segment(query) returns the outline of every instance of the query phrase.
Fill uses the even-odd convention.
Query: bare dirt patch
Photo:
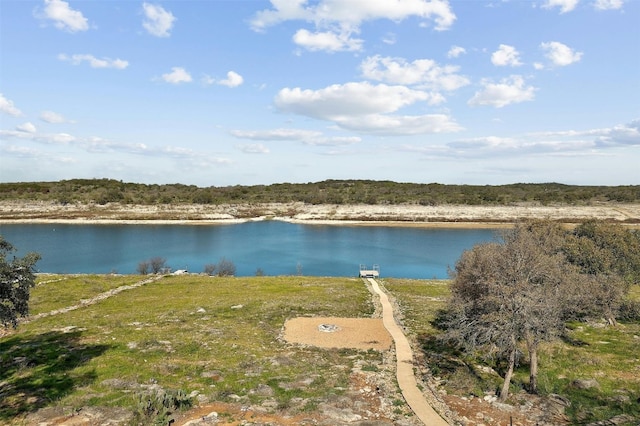
[[[287,342],[307,345],[324,348],[342,348],[388,350],[391,346],[393,340],[383,325],[382,319],[376,318],[347,318],[325,317],[299,317],[285,321],[282,337]]]

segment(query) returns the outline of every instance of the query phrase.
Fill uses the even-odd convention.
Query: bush
[[[234,276],[236,272],[236,268],[235,264],[231,261],[227,260],[224,258],[222,259],[221,259],[217,266],[217,275],[220,276]]]
[[[206,264],[204,268],[204,273],[211,276],[215,275],[215,273],[217,269],[217,265],[215,264]]]
[[[192,406],[192,401],[183,390],[173,391],[156,390],[152,393],[141,393],[136,396],[137,405],[133,424],[142,424],[165,425],[173,423],[175,420],[170,415],[177,410],[182,410]]]
[[[139,263],[137,268],[137,272],[142,275],[148,275],[150,270],[150,266],[148,261],[143,261]]]
[[[618,318],[623,321],[640,321],[640,301],[634,300],[626,300],[622,302],[622,303],[619,309],[619,314]]]

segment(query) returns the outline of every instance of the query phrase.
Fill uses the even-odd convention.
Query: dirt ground
[[[288,320],[284,325],[283,339],[288,342],[314,346],[324,348],[342,348],[388,350],[393,342],[383,324],[382,319],[376,318],[347,318],[325,317],[299,317]]]

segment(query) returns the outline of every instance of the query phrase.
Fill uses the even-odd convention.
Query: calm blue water
[[[405,278],[447,278],[447,268],[453,266],[463,251],[478,243],[494,240],[495,231],[484,229],[435,229],[369,226],[339,226],[305,225],[276,221],[263,221],[229,225],[92,225],[22,224],[0,225],[0,234],[17,248],[20,256],[29,251],[39,252],[43,258],[37,264],[38,271],[60,273],[135,273],[139,263],[157,256],[165,258],[172,269],[186,269],[191,272],[203,272],[205,264],[215,264],[224,258],[235,263],[237,276],[255,275],[258,268],[268,275],[349,276],[357,276],[360,263],[370,267],[374,264],[379,264],[381,276]]]

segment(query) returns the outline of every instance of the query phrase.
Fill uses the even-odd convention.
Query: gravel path
[[[406,401],[416,415],[425,425],[434,426],[445,426],[449,424],[439,416],[436,412],[429,404],[418,387],[413,368],[413,354],[408,340],[395,320],[392,306],[387,295],[380,287],[374,279],[368,279],[375,293],[379,295],[383,311],[383,323],[385,327],[391,335],[395,343],[397,363],[397,376],[398,384]]]

